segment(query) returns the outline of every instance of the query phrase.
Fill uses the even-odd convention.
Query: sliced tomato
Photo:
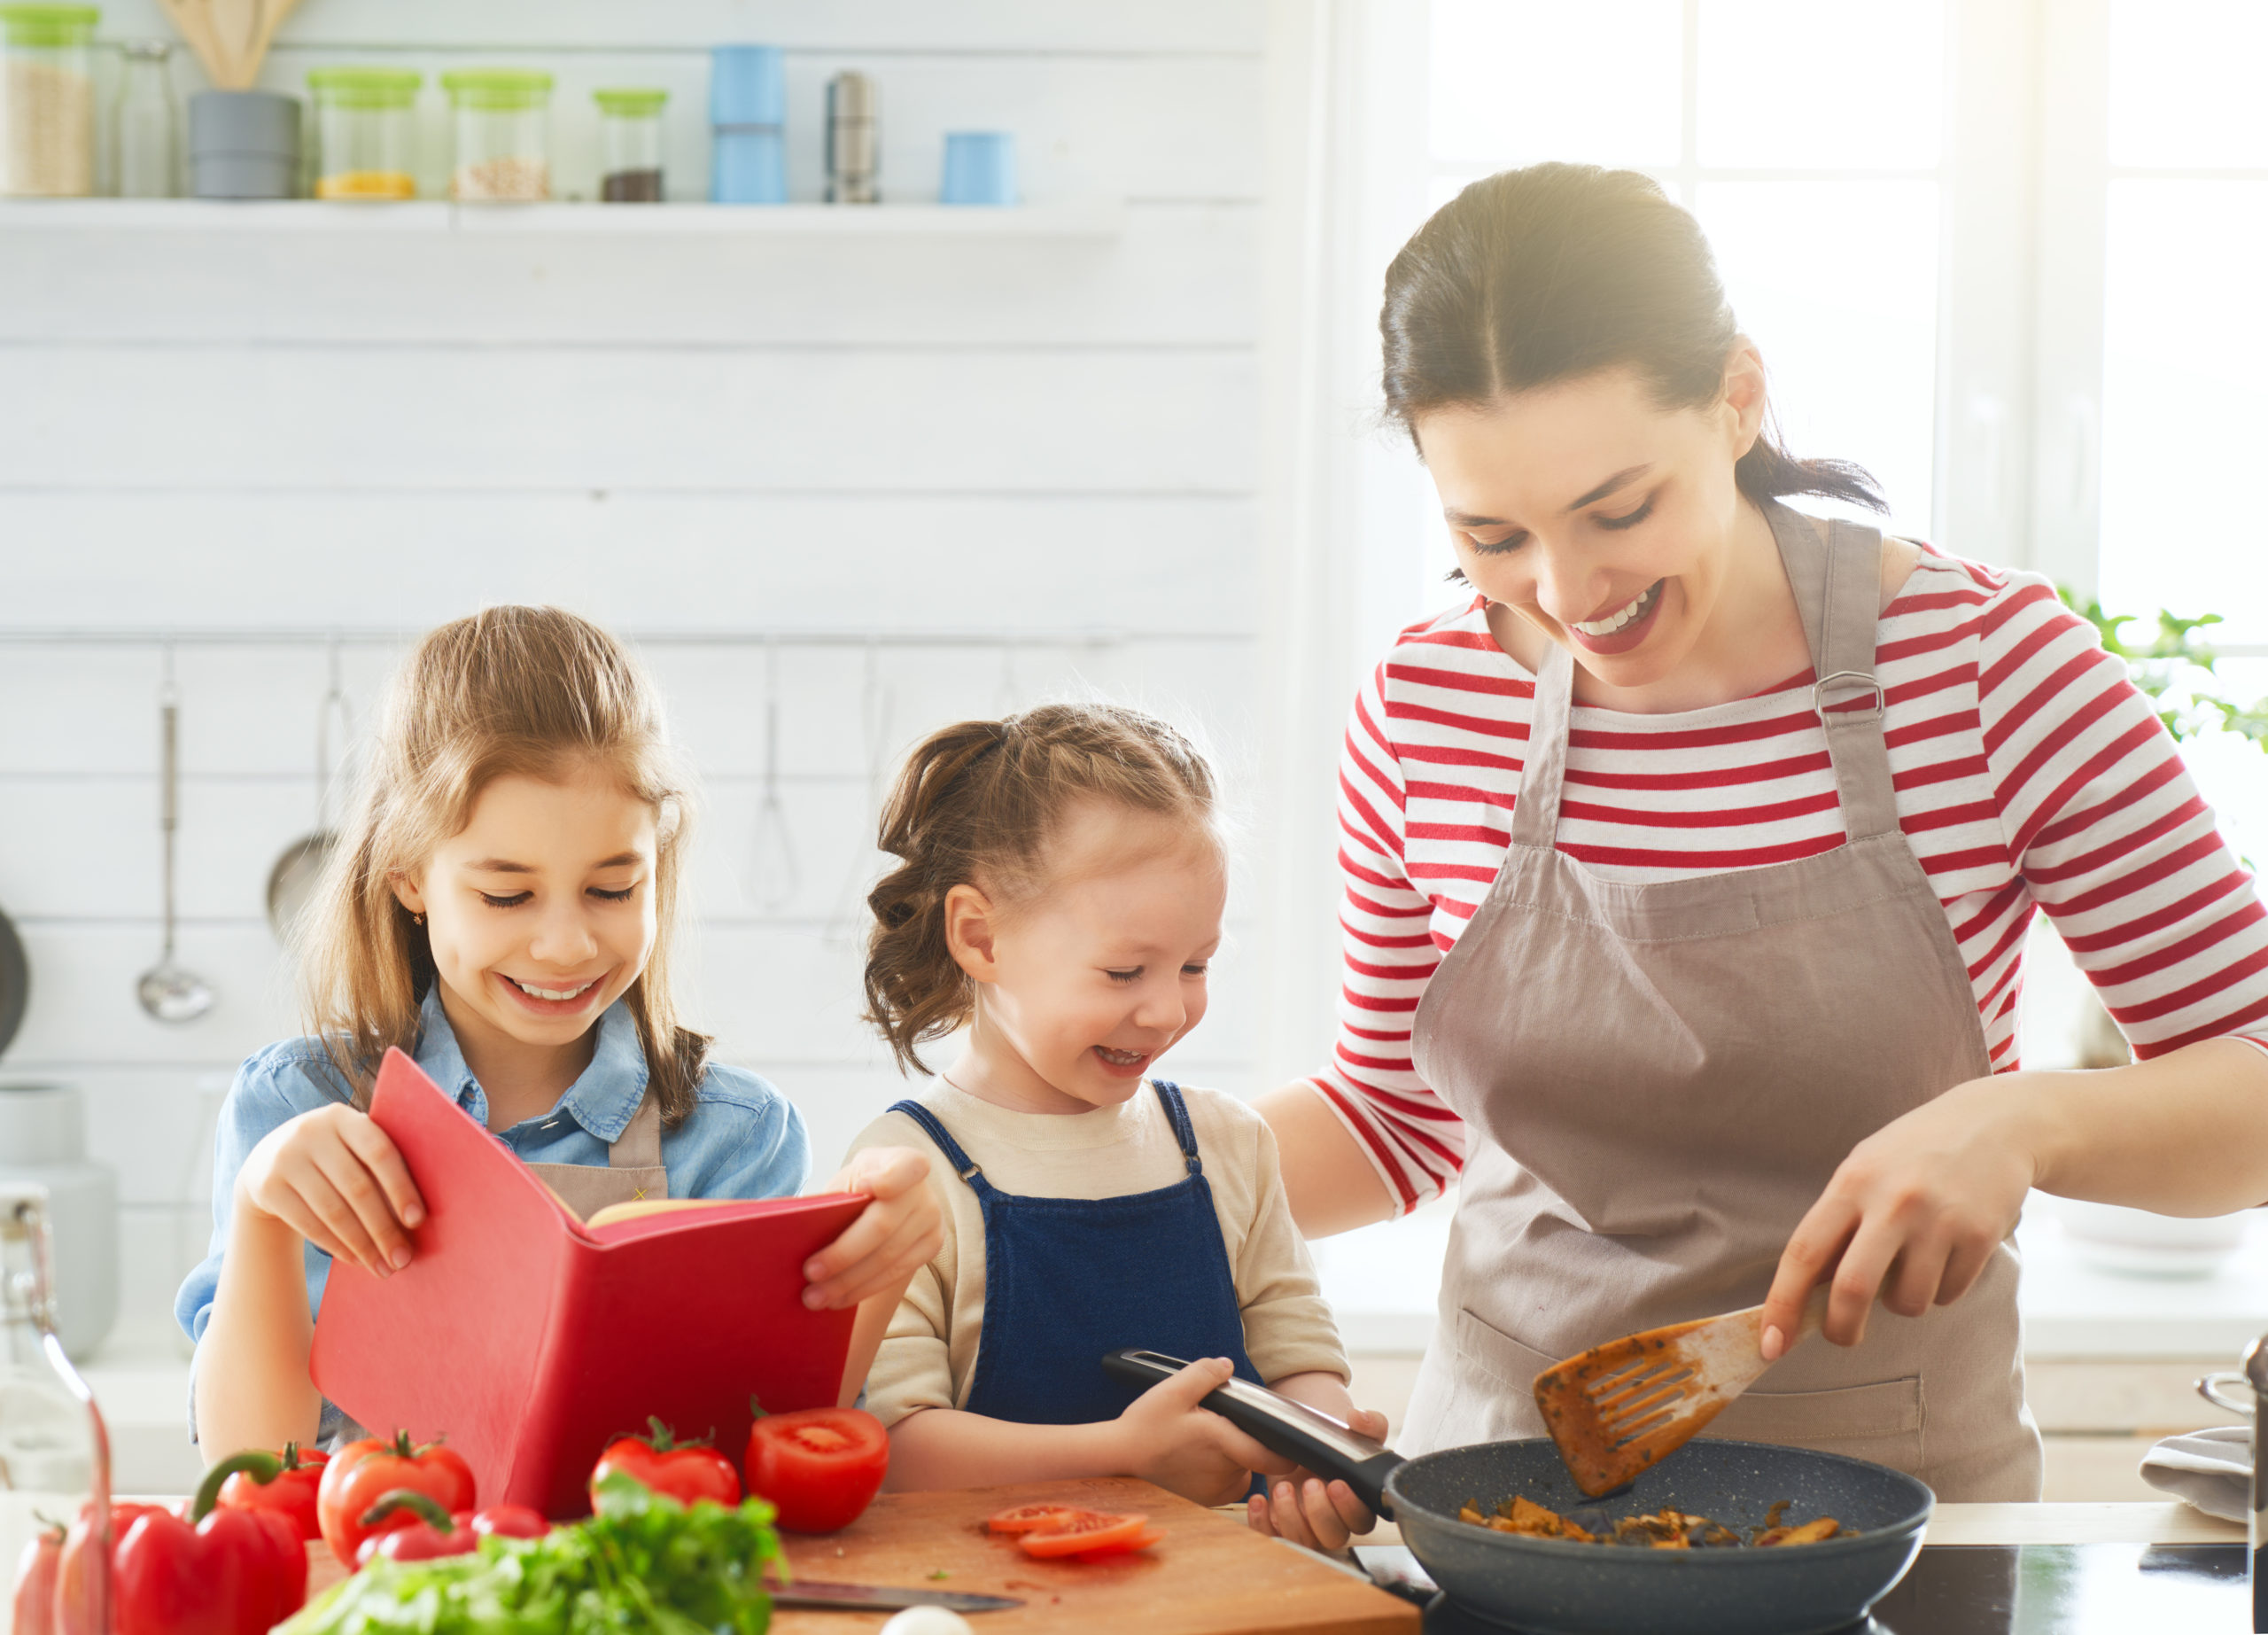
[[[1146,1514],[1080,1512],[1051,1526],[1024,1534],[1019,1540],[1021,1548],[1033,1557],[1050,1558],[1128,1547],[1146,1530],[1148,1519]]]
[[[1163,1530],[1153,1526],[1146,1526],[1137,1538],[1119,1543],[1097,1546],[1076,1552],[1074,1559],[1085,1562],[1099,1561],[1132,1553],[1146,1550],[1163,1541],[1167,1536]]]
[[[1046,1502],[1019,1507],[999,1512],[990,1518],[986,1524],[987,1530],[994,1534],[1021,1535],[1049,1527],[1060,1519],[1095,1514],[1073,1507]]]
[[[776,1508],[778,1527],[796,1532],[834,1532],[854,1522],[878,1492],[886,1474],[889,1452],[889,1435],[878,1420],[858,1409],[822,1408],[758,1416],[750,1431],[745,1462],[749,1491],[769,1500]]]

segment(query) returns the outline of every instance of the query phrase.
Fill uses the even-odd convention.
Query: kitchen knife
[[[1394,1512],[1383,1495],[1386,1478],[1404,1459],[1386,1445],[1363,1436],[1334,1417],[1248,1382],[1232,1378],[1228,1384],[1206,1396],[1200,1405],[1220,1414],[1267,1447],[1324,1478],[1344,1480],[1377,1515],[1390,1520]],[[1153,1351],[1134,1349],[1115,1351],[1101,1359],[1103,1368],[1114,1380],[1144,1390],[1190,1366],[1186,1361]]]
[[[788,1585],[765,1584],[774,1606],[786,1608],[889,1611],[928,1606],[967,1614],[1008,1609],[1024,1605],[1019,1599],[957,1592],[812,1581],[799,1578]]]

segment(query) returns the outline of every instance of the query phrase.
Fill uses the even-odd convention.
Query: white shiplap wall
[[[0,1071],[73,1079],[89,1094],[95,1151],[121,1170],[129,1323],[154,1324],[200,1244],[214,1080],[254,1047],[297,1030],[286,967],[260,914],[270,861],[314,817],[314,730],[326,657],[307,642],[186,640],[176,650],[183,727],[181,957],[222,996],[202,1022],[167,1028],[140,1013],[132,987],[159,946],[156,705],[162,634],[348,628],[347,690],[364,712],[404,637],[490,600],[556,600],[634,633],[781,630],[781,779],[802,881],[785,905],[754,875],[767,653],[758,643],[648,646],[710,798],[692,891],[694,1012],[729,1056],[770,1072],[806,1111],[822,1165],[897,1087],[857,1022],[856,907],[868,869],[874,767],[931,726],[1087,687],[1149,703],[1206,728],[1238,788],[1251,789],[1260,583],[1255,533],[1263,5],[1254,0],[1098,4],[553,0],[307,0],[284,28],[264,82],[293,90],[316,62],[536,63],[560,75],[555,124],[561,191],[589,192],[594,84],[670,86],[672,193],[704,193],[706,47],[735,39],[788,48],[795,192],[817,197],[819,86],[842,66],[881,82],[887,192],[903,201],[931,193],[944,128],[1014,128],[1034,206],[1103,207],[1101,232],[1034,237],[593,231],[576,222],[493,233],[335,213],[316,227],[98,210],[0,214],[0,628],[104,634],[111,641],[0,644],[0,901],[19,922],[34,962],[33,1011]],[[1249,947],[1223,961],[1214,1015],[1177,1064],[1188,1078],[1250,1089]],[[105,38],[165,33],[153,0],[106,6]],[[425,173],[444,173],[446,126],[429,92]],[[874,647],[798,642],[793,632],[882,632]]]

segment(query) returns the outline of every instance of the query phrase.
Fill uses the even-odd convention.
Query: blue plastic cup
[[[940,204],[961,206],[1014,206],[1020,203],[1014,133],[996,131],[946,132]]]
[[[784,133],[786,102],[783,52],[774,46],[726,45],[713,50],[710,105],[713,133],[711,199],[722,204],[782,204],[788,201]]]

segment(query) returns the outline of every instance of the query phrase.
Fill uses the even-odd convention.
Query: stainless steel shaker
[[[827,90],[826,142],[827,199],[828,203],[870,205],[880,203],[879,177],[878,90],[871,76],[847,70],[830,79]]]

